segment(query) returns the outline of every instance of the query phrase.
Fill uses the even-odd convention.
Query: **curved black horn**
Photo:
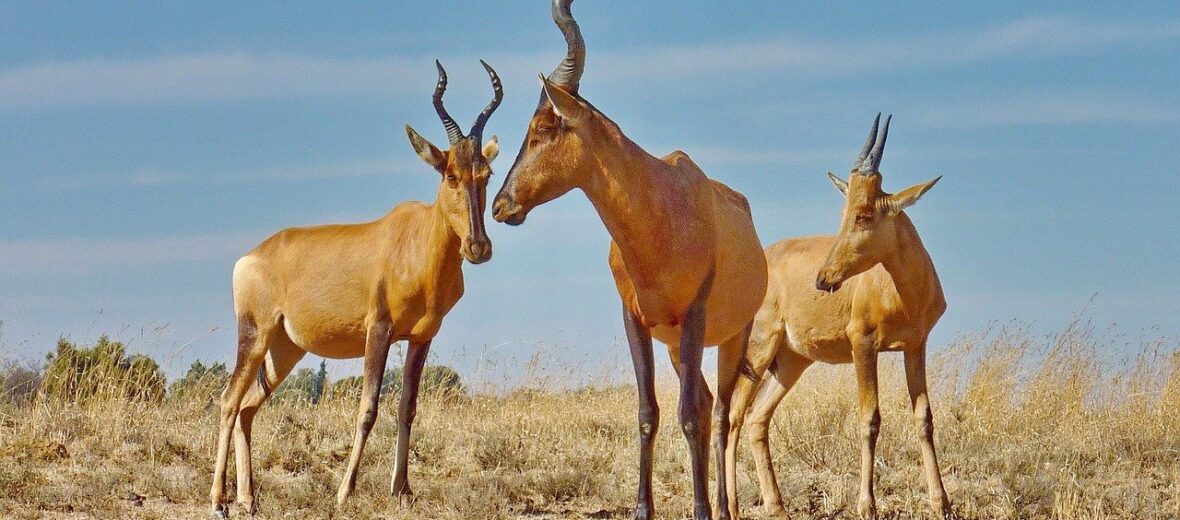
[[[433,102],[435,109],[443,124],[446,130],[450,144],[454,144],[464,137],[460,127],[447,112],[443,104],[442,98],[447,86],[447,76],[443,67],[440,62],[436,59],[436,65],[439,77],[433,97]]]
[[[866,142],[853,165],[852,170],[855,171],[860,171],[863,167],[864,163],[870,152],[871,148],[875,143],[881,115],[879,112],[875,119],[870,133]]]
[[[552,16],[554,21],[561,30],[567,43],[567,55],[561,63],[547,78],[551,81],[576,91],[583,72],[585,60],[585,44],[579,27],[572,15],[570,9],[573,0],[553,0],[552,9]]]
[[[879,138],[870,153],[866,161],[868,167],[867,172],[878,172],[888,134],[891,117],[891,113],[886,119]]]
[[[477,142],[482,143],[482,136],[485,125],[492,114],[499,106],[503,98],[503,91],[501,81],[494,69],[484,61],[480,59],[480,62],[488,73],[491,81],[494,92],[494,98],[477,117],[470,131],[470,135],[476,138]]]

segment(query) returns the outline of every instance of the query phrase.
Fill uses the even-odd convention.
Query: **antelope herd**
[[[879,429],[877,355],[884,351],[901,351],[932,509],[939,518],[953,514],[938,467],[925,370],[926,338],[946,308],[937,273],[905,209],[917,202],[939,179],[890,194],[883,191],[879,167],[888,135],[890,117],[879,131],[880,113],[846,181],[827,173],[845,199],[838,235],[786,239],[762,250],[745,196],[708,176],[682,151],[656,158],[627,137],[614,122],[580,95],[579,86],[585,66],[585,44],[567,0],[553,0],[552,16],[567,42],[567,55],[550,75],[540,77],[541,95],[520,150],[493,203],[493,218],[513,226],[522,224],[530,210],[577,188],[588,197],[611,237],[608,261],[620,299],[638,390],[639,479],[634,519],[653,518],[652,457],[660,415],[655,393],[652,337],[665,344],[680,382],[678,420],[689,449],[695,519],[738,518],[737,447],[743,425],[747,426],[765,513],[786,517],[769,450],[768,425],[777,406],[812,362],[854,364],[862,438],[858,512],[865,518],[877,517],[873,487],[874,454]],[[252,422],[260,406],[308,351],[326,358],[363,358],[363,385],[352,449],[336,498],[341,504],[353,490],[362,451],[376,418],[382,379],[391,343],[404,339],[409,343],[397,416],[398,435],[390,493],[409,496],[407,458],[420,378],[432,339],[464,291],[462,264],[488,262],[493,251],[484,227],[487,185],[498,149],[496,136],[483,143],[483,129],[504,96],[500,78],[484,61],[495,95],[466,135],[443,107],[447,73],[436,60],[438,79],[432,103],[447,133],[448,149],[441,150],[407,125],[407,136],[416,154],[441,176],[435,203],[405,202],[371,223],[287,229],[267,239],[236,263],[233,273],[234,308],[240,334],[236,365],[220,400],[219,431],[210,500],[215,517],[229,517],[224,485],[231,436],[236,460],[237,502],[247,513],[255,511],[250,454]],[[701,371],[703,347],[719,346],[715,399]],[[708,489],[710,433],[717,464],[717,509],[712,509]]]

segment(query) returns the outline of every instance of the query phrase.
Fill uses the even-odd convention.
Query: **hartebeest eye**
[[[874,214],[870,213],[859,213],[855,218],[855,222],[858,224],[865,224],[870,222],[874,219]]]

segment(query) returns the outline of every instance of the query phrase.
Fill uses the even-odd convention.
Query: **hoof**
[[[788,514],[781,503],[772,507],[768,505],[763,507],[763,513],[766,517],[780,520],[784,520],[788,518]]]
[[[653,507],[650,505],[638,505],[635,510],[632,518],[635,520],[651,520],[654,516]]]
[[[875,505],[875,501],[871,499],[862,499],[858,501],[858,512],[861,519],[868,520],[877,520],[877,511]]]
[[[694,516],[694,520],[712,520],[712,513],[711,508],[707,505],[695,507]]]
[[[222,520],[228,519],[230,517],[228,504],[219,504],[213,507],[211,514],[211,518]]]
[[[237,502],[238,507],[252,517],[258,515],[258,506],[256,501],[252,500],[248,502],[244,501]]]
[[[945,500],[940,504],[933,506],[933,513],[935,518],[946,520],[956,519],[959,518],[954,512],[951,504],[949,500]]]

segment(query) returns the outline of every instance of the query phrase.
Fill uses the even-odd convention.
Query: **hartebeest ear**
[[[540,77],[544,93],[550,101],[556,114],[568,123],[575,124],[583,119],[590,109],[574,96],[562,88],[551,82],[543,76]]]
[[[489,141],[484,144],[482,151],[485,160],[489,165],[498,156],[499,148],[497,135],[493,135]]]
[[[424,138],[408,125],[405,127],[408,138],[412,147],[422,160],[433,167],[441,173],[445,170],[446,164],[446,156],[434,145]]]
[[[830,171],[826,173],[832,183],[841,193],[846,195],[848,186],[847,182],[841,179]]]
[[[942,178],[940,176],[930,181],[912,186],[879,201],[883,209],[887,211],[891,214],[895,214],[913,205]]]

